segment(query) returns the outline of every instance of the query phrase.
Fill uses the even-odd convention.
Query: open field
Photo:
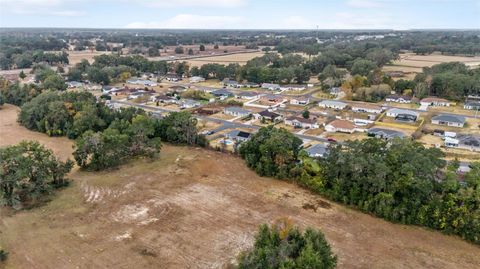
[[[239,252],[251,246],[258,224],[266,222],[271,222],[281,217],[289,217],[301,227],[312,226],[322,229],[338,257],[340,268],[477,268],[480,263],[480,248],[455,237],[417,227],[393,224],[328,201],[286,182],[260,177],[246,167],[243,162],[234,156],[202,149],[164,145],[159,160],[153,161],[137,160],[114,170],[94,173],[75,170],[70,175],[72,185],[59,192],[51,202],[39,208],[13,214],[7,210],[0,211],[0,243],[10,254],[5,268],[224,268],[233,261]],[[67,155],[71,154],[71,143],[65,138],[53,138],[26,130],[16,123],[16,110],[11,106],[5,106],[0,112],[0,145],[14,144],[23,139],[36,139],[60,154]]]
[[[93,63],[94,59],[92,59],[96,56],[104,54],[111,54],[111,52],[105,51],[68,51],[69,57],[68,55],[69,63],[69,64],[73,66],[74,65],[80,62],[81,62],[82,58],[87,60],[91,63]]]
[[[231,63],[237,63],[241,65],[247,64],[246,63],[246,62],[256,57],[258,57],[263,56],[264,52],[248,52],[244,53],[239,53],[220,56],[216,56],[206,57],[191,59],[186,60],[186,62],[188,62],[190,66],[191,67],[195,66],[200,67],[205,64],[210,63],[214,63],[223,64],[227,65]]]

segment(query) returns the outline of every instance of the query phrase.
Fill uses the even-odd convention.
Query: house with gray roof
[[[248,132],[237,130],[232,130],[232,131],[226,134],[225,137],[229,139],[233,140],[239,143],[247,141],[251,138],[252,134]]]
[[[415,111],[397,108],[392,108],[388,110],[387,109],[386,115],[387,117],[391,117],[395,118],[395,120],[399,121],[410,122],[414,122],[418,119],[419,115],[419,113]]]
[[[246,117],[253,113],[250,110],[244,109],[240,107],[236,106],[231,106],[233,107],[225,107],[224,109],[224,113],[227,115],[229,115],[237,117],[241,116],[242,117]]]
[[[442,114],[432,118],[431,121],[432,124],[449,126],[450,127],[464,127],[466,120],[467,119],[463,116],[459,115],[446,114]]]
[[[219,89],[219,90],[212,91],[211,94],[212,94],[216,97],[221,98],[227,98],[233,96],[233,93],[227,90],[223,89]]]
[[[245,99],[249,100],[257,98],[259,98],[259,93],[250,91],[241,91],[235,95],[236,98],[241,99]]]
[[[464,109],[471,110],[480,110],[480,101],[467,101],[464,105]]]
[[[271,91],[280,90],[280,85],[278,84],[266,83],[262,83],[261,86],[261,88],[271,90]]]
[[[382,128],[372,128],[367,131],[368,136],[385,139],[386,140],[390,140],[394,138],[404,138],[405,136],[405,134],[404,133],[399,131]]]
[[[324,100],[319,103],[319,105],[320,107],[325,108],[330,108],[338,110],[342,110],[346,108],[348,104],[344,102],[331,100]]]
[[[328,148],[326,145],[322,144],[316,144],[304,150],[307,152],[307,153],[309,157],[316,158],[321,158],[325,157],[328,152]]]

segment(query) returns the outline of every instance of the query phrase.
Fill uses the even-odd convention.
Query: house
[[[243,85],[234,80],[231,80],[227,78],[226,77],[223,81],[223,85],[228,87],[237,88],[241,88],[242,86]]]
[[[299,97],[295,97],[290,100],[290,104],[295,105],[306,105],[310,103],[310,99],[307,97],[301,96]]]
[[[149,80],[140,79],[136,78],[132,78],[125,81],[127,82],[125,83],[129,84],[140,85],[144,86],[148,86],[152,87],[157,86],[157,83]]]
[[[352,110],[352,111],[356,112],[367,113],[379,114],[383,111],[382,107],[374,105],[362,103],[360,104],[355,104],[351,106]]]
[[[172,92],[185,92],[187,89],[187,87],[183,86],[175,85],[168,88],[168,90]]]
[[[442,98],[432,97],[429,97],[422,99],[420,102],[421,105],[428,106],[450,106],[451,103],[447,100]]]
[[[292,126],[296,128],[310,129],[314,129],[319,128],[319,126],[316,120],[316,118],[308,119],[304,119],[306,118],[296,116],[292,116],[285,119],[284,124]]]
[[[189,79],[190,83],[195,83],[204,82],[205,80],[205,78],[198,76],[194,76]]]
[[[102,91],[103,93],[108,94],[117,92],[119,89],[113,86],[103,86]]]
[[[480,136],[476,135],[465,135],[461,134],[463,135],[458,135],[457,138],[459,141],[459,147],[475,151],[480,151]]]
[[[233,116],[238,117],[246,117],[253,113],[249,110],[244,109],[240,107],[234,106],[230,107],[228,107],[224,108],[224,114]]]
[[[154,94],[156,92],[154,91],[137,90],[135,91],[131,91],[128,95],[127,99],[136,99],[145,96],[149,96]]]
[[[254,118],[258,120],[261,119],[269,120],[273,122],[277,121],[282,119],[282,115],[278,114],[279,113],[272,112],[268,110],[265,110],[254,114]]]
[[[68,89],[69,88],[80,88],[84,86],[84,84],[80,82],[74,81],[69,81],[71,82],[67,82]]]
[[[218,98],[226,98],[230,97],[234,95],[233,93],[227,90],[223,89],[217,89],[219,90],[212,91],[211,94]]]
[[[444,141],[444,145],[447,147],[459,147],[460,142],[459,139],[454,138],[446,137]]]
[[[252,134],[248,132],[237,130],[233,130],[225,135],[226,138],[233,140],[239,143],[247,141],[251,138]]]
[[[432,124],[449,126],[450,127],[464,127],[466,120],[464,116],[448,114],[442,114],[436,116],[431,119]]]
[[[182,109],[186,109],[198,107],[201,105],[200,103],[194,100],[189,99],[185,99],[181,101],[180,102],[180,108]]]
[[[150,99],[152,102],[168,104],[175,103],[177,103],[178,100],[177,99],[170,96],[164,95],[158,95],[156,96],[152,96]]]
[[[239,99],[245,99],[250,100],[254,99],[259,98],[259,94],[257,92],[243,91],[236,94],[235,97]]]
[[[386,97],[386,101],[388,102],[403,103],[411,103],[412,99],[412,97],[404,95],[390,95]]]
[[[399,131],[381,128],[372,128],[367,131],[368,136],[385,139],[386,140],[390,140],[394,138],[404,138],[405,136],[405,134],[404,133]]]
[[[464,109],[471,110],[480,110],[480,101],[466,101],[464,105]]]
[[[260,98],[261,100],[261,101],[269,103],[277,104],[281,103],[285,100],[283,96],[279,95],[270,94],[266,94]]]
[[[392,108],[388,110],[387,109],[386,115],[387,117],[391,117],[396,118],[394,119],[398,121],[409,122],[416,122],[419,116],[419,113],[415,112],[415,111],[403,109],[396,108]]]
[[[283,91],[302,91],[307,89],[307,85],[293,84],[289,84],[285,85],[280,85],[280,90]]]
[[[248,82],[243,85],[244,86],[248,88],[257,88],[261,86],[257,83]]]
[[[326,156],[327,153],[328,155],[328,148],[326,145],[320,144],[316,144],[304,150],[307,152],[307,153],[309,157],[314,158],[322,158]]]
[[[351,122],[347,120],[336,119],[325,126],[325,130],[328,132],[334,132],[351,133],[355,132],[356,128],[356,126]]]
[[[166,80],[172,82],[177,82],[181,80],[182,80],[182,76],[179,75],[175,73],[167,73],[164,78]]]
[[[262,83],[261,86],[261,88],[266,89],[273,91],[280,90],[280,85],[278,84],[266,83]]]
[[[338,110],[342,110],[346,108],[347,107],[347,103],[346,103],[339,101],[328,100],[324,100],[319,103],[319,105],[320,107],[325,108],[330,108]]]

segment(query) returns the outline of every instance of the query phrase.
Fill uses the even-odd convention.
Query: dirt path
[[[286,182],[258,177],[237,158],[225,154],[192,148],[164,146],[159,160],[153,162],[145,161],[136,161],[113,171],[94,173],[76,171],[72,173],[73,185],[61,192],[49,203],[43,207],[10,215],[7,211],[0,212],[0,242],[10,253],[7,268],[223,268],[234,260],[239,252],[251,246],[256,229],[260,223],[271,222],[280,217],[290,217],[300,226],[314,226],[322,229],[339,259],[339,268],[480,268],[480,248],[457,238],[416,227],[393,224],[346,208],[322,199]],[[19,128],[18,137],[31,133]],[[37,138],[44,142],[51,139],[41,135]],[[4,115],[4,111],[0,111],[0,119]],[[59,144],[51,142],[53,147]]]

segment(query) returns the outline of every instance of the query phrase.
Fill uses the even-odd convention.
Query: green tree
[[[373,62],[369,60],[362,59],[358,59],[354,61],[354,62],[351,69],[351,73],[352,75],[356,75],[367,76],[369,73],[377,68],[377,65]]]
[[[310,117],[310,113],[309,110],[305,109],[302,113],[302,117],[306,119],[308,119]]]
[[[202,43],[199,47],[200,52],[201,51],[205,51],[205,47]]]
[[[47,76],[43,83],[43,87],[46,89],[52,90],[63,91],[67,89],[67,86],[62,76],[61,76],[57,74],[53,75]]]

